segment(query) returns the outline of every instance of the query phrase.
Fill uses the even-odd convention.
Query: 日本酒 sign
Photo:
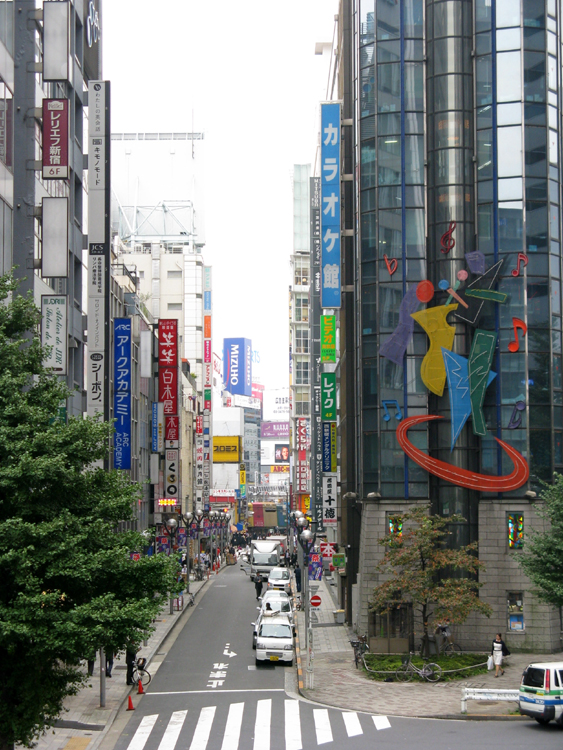
[[[321,308],[341,308],[341,279],[340,275],[341,255],[341,197],[340,174],[341,114],[341,105],[337,103],[323,103],[321,107]]]
[[[160,319],[158,329],[159,367],[178,367],[178,321],[175,319]]]

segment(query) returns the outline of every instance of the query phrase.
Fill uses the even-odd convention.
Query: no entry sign
[[[321,598],[319,595],[315,595],[310,598],[310,605],[313,607],[319,607],[321,604]]]

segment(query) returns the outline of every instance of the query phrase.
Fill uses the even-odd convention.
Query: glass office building
[[[472,620],[456,637],[468,645],[484,645],[492,628],[506,632],[512,648],[559,648],[560,613],[538,603],[514,556],[538,519],[530,499],[557,472],[563,472],[562,432],[563,428],[561,281],[561,0],[343,0],[340,7],[341,45],[349,58],[340,64],[340,97],[354,102],[353,153],[356,171],[354,280],[357,323],[354,339],[341,345],[354,348],[357,375],[355,407],[356,487],[347,486],[363,499],[357,622],[361,631],[374,631],[367,603],[378,576],[372,570],[381,551],[367,540],[393,532],[393,522],[405,508],[424,503],[441,515],[461,514],[466,522],[452,526],[454,545],[479,541],[480,556],[487,566],[480,595],[494,607],[491,621]]]

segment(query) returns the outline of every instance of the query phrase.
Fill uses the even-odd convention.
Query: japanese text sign
[[[340,181],[341,107],[339,103],[321,103],[321,308],[341,308],[341,280],[340,275],[341,253],[341,190]]]
[[[50,352],[44,362],[45,366],[57,374],[64,376],[67,372],[67,295],[42,295],[41,299],[42,317],[41,327],[42,345],[51,347]]]
[[[336,525],[337,519],[337,474],[330,474],[328,475],[323,475],[322,483],[323,487],[323,500],[322,504],[323,514],[323,523],[325,526],[330,525]]]
[[[115,420],[114,451],[114,465],[116,469],[131,470],[131,368],[132,331],[130,318],[115,318],[114,323],[114,416]]]
[[[336,421],[336,377],[335,373],[321,373],[321,415],[322,421]]]
[[[178,413],[178,368],[159,368],[159,402],[163,402],[164,415],[174,415]]]
[[[42,153],[42,173],[43,179],[67,179],[69,175],[68,143],[69,136],[68,132],[69,128],[68,122],[69,118],[68,99],[43,99]]]
[[[165,416],[165,441],[179,441],[179,416]]]
[[[175,319],[162,319],[159,321],[158,334],[159,360],[159,367],[178,367],[178,321]]]
[[[323,315],[320,317],[321,331],[321,362],[336,362],[336,319],[334,315]]]

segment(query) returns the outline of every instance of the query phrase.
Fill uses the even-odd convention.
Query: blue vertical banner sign
[[[323,103],[321,107],[321,308],[341,308],[341,172],[340,168],[341,150],[341,105],[337,103]]]
[[[130,318],[115,318],[114,323],[114,417],[116,419],[114,441],[114,468],[124,470],[131,470],[131,369],[132,331]]]

